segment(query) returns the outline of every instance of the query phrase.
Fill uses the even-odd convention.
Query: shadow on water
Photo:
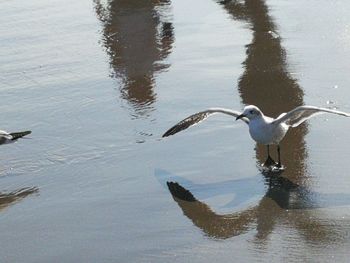
[[[27,188],[22,188],[17,190],[5,193],[5,192],[0,193],[0,211],[1,211],[18,202],[30,195],[35,194],[39,192],[39,189],[36,187],[25,187]]]
[[[246,48],[247,57],[243,63],[244,71],[238,82],[238,86],[242,101],[246,105],[252,104],[258,106],[267,116],[276,117],[283,112],[287,112],[295,107],[303,104],[303,91],[289,72],[286,57],[286,53],[281,44],[281,38],[277,31],[277,27],[269,14],[269,10],[264,0],[251,0],[239,1],[231,0],[229,1],[218,1],[218,4],[223,7],[233,20],[238,20],[248,25],[252,32],[253,36],[252,41]],[[286,165],[287,169],[284,175],[288,178],[300,183],[305,179],[307,167],[306,166],[307,152],[304,138],[307,132],[307,128],[304,124],[295,129],[291,129],[281,144],[282,154],[282,162]],[[257,159],[259,163],[263,163],[266,158],[266,147],[261,145],[257,145],[256,152]]]
[[[173,24],[170,21],[170,0],[147,0],[143,1],[135,0],[113,0],[105,1],[95,0],[95,9],[99,19],[102,23],[103,44],[110,59],[110,65],[113,72],[112,76],[118,80],[120,88],[121,97],[126,100],[133,108],[136,114],[132,114],[137,118],[150,115],[148,113],[154,109],[152,105],[156,100],[156,94],[154,90],[155,82],[155,75],[170,66],[164,61],[171,51],[174,40]]]
[[[275,229],[280,227],[293,228],[308,242],[329,243],[340,242],[344,237],[340,235],[347,232],[336,229],[336,224],[327,224],[326,220],[321,213],[314,208],[324,208],[350,204],[350,194],[328,194],[318,193],[295,183],[282,176],[276,176],[276,173],[272,174],[259,174],[253,177],[210,184],[197,184],[178,176],[173,176],[165,171],[157,170],[154,175],[163,186],[167,186],[175,201],[182,210],[184,215],[190,219],[196,227],[200,228],[207,236],[219,239],[225,239],[243,234],[252,229],[256,228],[255,242],[264,243]],[[235,212],[223,214],[216,213],[210,206],[199,199],[211,198],[230,193],[236,199],[227,205],[234,210],[244,204],[245,208]],[[250,206],[247,202],[255,195],[261,196],[259,200]],[[264,185],[257,180],[263,175]],[[194,189],[196,196],[188,189]]]

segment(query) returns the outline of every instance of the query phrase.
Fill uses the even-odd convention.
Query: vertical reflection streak
[[[281,38],[278,34],[277,27],[269,13],[269,10],[264,0],[247,0],[243,2],[234,0],[232,1],[222,1],[218,3],[231,15],[233,20],[239,20],[248,24],[253,34],[252,42],[246,46],[246,58],[243,64],[244,72],[240,78],[238,84],[239,90],[242,100],[245,105],[253,104],[258,106],[267,116],[276,117],[281,113],[289,111],[297,106],[304,104],[303,99],[303,91],[295,79],[290,76],[286,59],[286,52],[281,44]],[[288,167],[283,175],[290,180],[300,185],[307,185],[307,170],[306,166],[307,152],[304,138],[307,133],[307,128],[305,124],[297,129],[291,129],[281,144],[282,150],[282,162]],[[285,217],[284,213],[277,204],[282,202],[287,208],[291,200],[292,191],[284,189],[286,187],[275,187],[269,189],[266,196],[267,198],[262,199],[257,209],[257,227],[258,233],[256,237],[260,244],[264,243],[269,235],[281,219],[281,216]],[[266,157],[266,150],[264,145],[256,145],[256,156],[259,164],[264,162]],[[267,175],[266,180],[270,184],[270,179]],[[274,195],[271,202],[271,194]]]
[[[156,74],[165,70],[170,66],[164,60],[167,58],[171,51],[174,40],[173,26],[171,22],[170,11],[170,0],[147,0],[143,1],[133,0],[111,0],[104,3],[100,0],[95,0],[95,9],[98,17],[102,24],[103,44],[110,59],[110,64],[112,71],[112,77],[117,79],[120,84],[120,88],[121,98],[125,99],[132,107],[136,114],[131,114],[137,117],[148,116],[153,109],[153,105],[156,100],[156,92],[154,91]]]
[[[245,105],[253,104],[258,106],[267,116],[276,117],[283,112],[287,112],[297,106],[304,104],[303,99],[303,91],[295,79],[290,76],[286,59],[286,52],[281,44],[281,39],[277,31],[277,27],[269,14],[269,10],[264,0],[247,0],[243,2],[234,0],[232,1],[222,1],[218,2],[231,16],[232,20],[239,20],[248,24],[253,34],[252,42],[246,46],[246,58],[243,64],[244,72],[240,78],[238,84],[239,90],[242,100]],[[307,133],[307,128],[305,124],[295,129],[291,129],[281,144],[282,152],[282,161],[287,167],[286,171],[284,175],[295,182],[300,183],[305,182],[306,177],[306,166],[307,152],[304,138]],[[262,145],[257,145],[256,152],[258,163],[263,163],[266,158],[266,148]]]

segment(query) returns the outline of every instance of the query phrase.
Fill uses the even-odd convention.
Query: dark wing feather
[[[204,120],[209,116],[216,113],[222,113],[230,115],[236,117],[240,115],[240,113],[238,112],[227,109],[219,108],[213,108],[207,110],[196,113],[184,119],[172,127],[164,133],[162,137],[166,137],[172,135],[173,135],[194,125]],[[242,120],[248,124],[249,120],[248,119],[243,117]]]
[[[12,136],[12,140],[16,140],[29,134],[31,134],[31,131],[24,131],[20,132],[14,132],[9,134]]]

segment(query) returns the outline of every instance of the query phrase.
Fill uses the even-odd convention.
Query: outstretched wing
[[[25,136],[32,133],[30,132],[32,131],[24,131],[20,132],[13,132],[9,134],[12,136],[12,140],[16,140]]]
[[[222,113],[230,115],[234,117],[238,117],[240,114],[240,112],[234,111],[228,109],[220,108],[212,108],[207,110],[196,113],[186,118],[175,125],[165,132],[162,137],[166,137],[172,135],[173,135],[194,125],[204,120],[209,116],[216,113]],[[247,125],[250,121],[246,118],[244,117],[240,119],[243,120]]]
[[[277,124],[284,123],[292,127],[296,127],[305,121],[314,116],[320,114],[327,113],[331,113],[340,115],[348,117],[350,117],[349,113],[342,112],[340,111],[312,106],[300,106],[287,113],[283,114],[282,114],[276,119],[271,123]]]
[[[27,131],[19,132],[9,133],[5,131],[1,130],[0,131],[0,145],[2,144],[6,144],[11,143],[22,137],[27,135],[31,133],[31,131]]]

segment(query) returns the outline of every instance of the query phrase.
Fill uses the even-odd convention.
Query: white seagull
[[[0,145],[5,144],[12,143],[16,141],[18,139],[27,135],[31,133],[31,131],[27,131],[17,132],[9,133],[5,131],[1,130],[0,131]]]
[[[249,131],[251,138],[260,144],[267,145],[267,152],[268,156],[263,166],[274,166],[282,169],[280,154],[280,148],[279,144],[286,134],[290,127],[296,127],[313,116],[324,113],[331,113],[340,115],[350,117],[350,114],[340,111],[312,106],[300,106],[286,113],[282,113],[279,117],[275,119],[264,115],[262,111],[257,107],[253,105],[250,105],[245,107],[242,113],[228,109],[222,108],[211,108],[207,110],[196,113],[184,119],[165,132],[162,137],[166,137],[177,133],[205,119],[209,116],[216,113],[222,113],[230,115],[245,122],[249,127]],[[269,145],[277,145],[278,159],[278,164],[270,157],[269,150]]]

